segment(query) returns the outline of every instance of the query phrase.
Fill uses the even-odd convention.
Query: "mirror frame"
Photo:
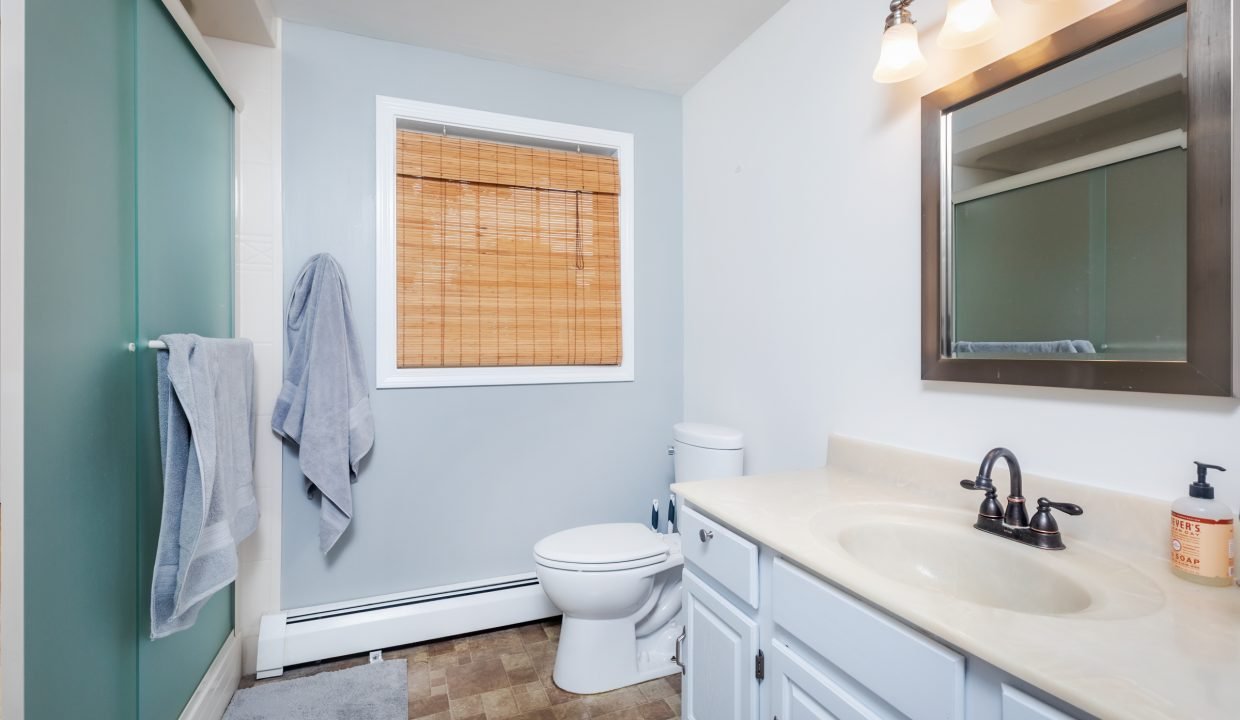
[[[1233,395],[1231,204],[1232,123],[1231,0],[1122,0],[922,98],[922,327],[921,360],[923,380],[969,382],[1219,396]],[[948,269],[940,264],[947,255],[946,223],[949,195],[941,192],[949,158],[946,114],[1181,13],[1187,13],[1188,130],[1187,189],[1188,226],[1187,231],[1187,352],[1185,361],[1152,361],[1029,359],[967,359],[950,357],[946,346]]]

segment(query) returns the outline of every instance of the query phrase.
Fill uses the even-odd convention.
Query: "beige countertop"
[[[973,584],[992,581],[983,553],[1029,552],[1028,561],[1080,582],[1096,601],[1088,610],[1060,614],[1031,614],[973,602],[897,579],[860,561],[832,538],[829,528],[855,515],[923,517],[971,524],[982,494],[960,489],[958,479],[975,476],[978,465],[839,437],[831,437],[829,466],[814,470],[673,485],[673,490],[691,505],[794,562],[951,645],[996,666],[1091,714],[1104,718],[1179,720],[1240,717],[1240,588],[1211,588],[1184,581],[1171,574],[1167,558],[1169,502],[1026,475],[1023,489],[1031,504],[1038,496],[1081,504],[1087,512],[1079,517],[1057,516],[1068,548],[1059,552],[1043,551],[974,530],[977,556],[963,555],[956,573],[988,573]],[[1001,498],[1007,495],[1006,470],[994,474]]]

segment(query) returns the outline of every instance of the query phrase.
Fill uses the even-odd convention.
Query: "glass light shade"
[[[873,73],[873,79],[880,83],[894,83],[909,79],[921,73],[926,68],[926,62],[920,50],[917,31],[913,24],[905,22],[894,25],[884,32],[878,62]]]
[[[937,45],[947,49],[961,49],[982,43],[994,37],[999,28],[1000,20],[993,7],[991,0],[950,0],[946,18],[938,36]]]

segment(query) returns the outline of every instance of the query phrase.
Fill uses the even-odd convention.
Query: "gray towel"
[[[1013,342],[1000,341],[992,342],[960,341],[953,344],[954,351],[959,354],[971,353],[992,354],[1031,354],[1052,353],[1075,354],[1095,354],[1095,348],[1089,340],[1060,340],[1054,341]]]
[[[326,253],[311,257],[295,281],[287,314],[287,340],[289,353],[283,385],[273,412],[272,430],[299,446],[299,461],[309,496],[320,496],[320,549],[324,554],[332,548],[348,526],[352,516],[351,480],[357,475],[359,463],[373,446],[374,426],[361,352],[344,276],[336,260]]]
[[[253,477],[254,439],[253,382],[253,347],[249,340],[213,339],[190,335],[166,335],[160,338],[169,348],[157,356],[159,424],[164,487],[163,506],[151,596],[151,639],[161,638],[194,625],[198,613],[214,593],[234,581],[237,573],[237,544],[256,529],[258,516]]]

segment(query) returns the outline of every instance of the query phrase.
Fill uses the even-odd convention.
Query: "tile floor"
[[[409,670],[409,718],[415,720],[669,720],[680,717],[680,675],[675,675],[607,693],[587,696],[572,695],[557,688],[551,679],[560,627],[558,620],[548,620],[472,635],[384,650],[385,659],[406,658]],[[258,682],[269,683],[365,664],[367,657],[361,656],[289,669],[282,677]],[[243,688],[256,684],[252,676],[242,680]]]

